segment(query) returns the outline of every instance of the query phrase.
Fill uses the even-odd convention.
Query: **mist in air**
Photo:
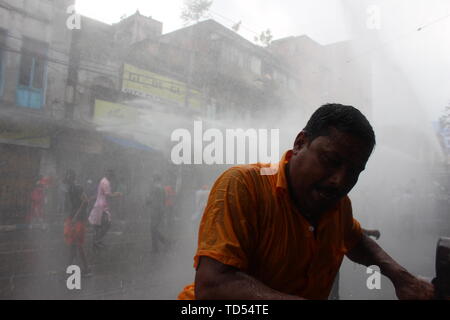
[[[180,139],[174,139],[173,132],[181,129],[190,134],[191,160],[196,152],[195,141],[207,146],[202,134],[209,129],[219,130],[226,139],[226,130],[279,130],[279,156],[291,148],[297,135],[317,108],[326,103],[348,104],[359,108],[373,124],[378,144],[351,195],[354,216],[365,229],[377,229],[382,233],[378,243],[398,262],[413,274],[431,278],[435,276],[435,251],[438,237],[450,235],[448,204],[449,178],[447,154],[438,132],[439,120],[450,101],[450,46],[446,40],[450,31],[450,2],[434,0],[329,1],[333,5],[319,8],[312,0],[279,2],[262,7],[257,15],[266,17],[274,36],[270,46],[254,42],[255,31],[264,21],[243,21],[237,32],[230,29],[237,23],[225,17],[247,17],[250,3],[215,1],[210,19],[180,31],[176,26],[173,9],[149,21],[139,12],[135,23],[131,12],[111,25],[96,20],[93,8],[88,9],[90,18],[82,17],[82,26],[93,32],[80,31],[81,47],[68,46],[68,55],[64,56],[64,36],[60,35],[60,49],[49,47],[45,106],[51,130],[43,130],[31,119],[26,123],[51,143],[42,145],[13,142],[0,131],[0,176],[13,191],[2,191],[5,196],[21,189],[27,205],[19,206],[20,200],[0,200],[4,214],[2,225],[27,227],[4,227],[1,253],[0,298],[51,299],[175,299],[185,286],[193,283],[195,275],[193,266],[199,225],[208,192],[220,174],[233,164],[174,164],[171,158]],[[97,252],[92,248],[93,230],[88,227],[85,239],[86,256],[94,276],[83,280],[84,290],[68,293],[65,284],[68,249],[64,244],[64,223],[68,209],[64,176],[68,169],[76,171],[78,183],[95,197],[97,188],[107,169],[113,169],[116,175],[111,184],[113,191],[124,195],[111,201],[112,225],[104,239],[106,248]],[[344,259],[339,278],[340,299],[396,299],[392,284],[383,276],[380,290],[368,290],[366,268]],[[159,228],[164,239],[156,252],[151,201],[158,176],[166,193],[173,191],[173,204],[168,204]],[[45,222],[27,225],[23,221],[31,208],[30,195],[40,178],[53,177],[45,198]],[[8,59],[4,62],[6,74],[11,78],[21,58],[17,39],[7,37]],[[26,88],[2,80],[1,93],[12,99]],[[211,47],[193,47],[194,61],[188,53],[189,41],[197,31]],[[71,91],[58,85],[71,78],[69,72],[77,74],[73,103],[66,103]],[[24,132],[23,125],[13,116],[0,122],[12,132]],[[39,156],[28,175],[20,178],[20,186],[9,173],[18,171]],[[146,78],[156,89],[149,93],[133,82],[133,74]],[[218,63],[220,55],[240,67],[228,70]],[[227,45],[216,48],[214,40],[222,34],[228,35]],[[155,34],[132,33],[135,26],[155,30]],[[203,131],[196,135],[194,121],[203,123]],[[267,57],[267,68],[251,56]],[[17,38],[19,30],[13,29],[9,34]],[[231,49],[234,44],[246,54]],[[42,35],[36,30],[32,32],[35,38]],[[186,49],[186,54],[179,54],[180,47]],[[162,90],[169,82],[170,92]],[[70,105],[70,116],[63,110]],[[186,90],[182,99],[178,90]],[[273,144],[269,137],[268,153]],[[171,24],[166,32],[166,18]],[[305,14],[309,10],[318,16]],[[160,57],[174,60],[169,63]]]

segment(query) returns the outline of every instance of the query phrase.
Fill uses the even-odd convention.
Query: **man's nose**
[[[340,187],[344,184],[345,184],[348,179],[347,178],[347,171],[344,166],[342,166],[333,171],[333,172],[328,181],[330,186],[336,187]]]

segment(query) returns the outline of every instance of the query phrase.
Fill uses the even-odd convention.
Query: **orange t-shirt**
[[[213,187],[199,229],[198,249],[194,258],[194,268],[197,269],[200,256],[207,256],[227,265],[235,267],[260,281],[271,288],[281,292],[309,299],[327,299],[344,255],[355,246],[362,236],[362,230],[359,223],[353,219],[350,198],[344,197],[334,209],[323,215],[317,226],[316,237],[312,227],[294,206],[290,198],[285,173],[286,153],[279,164],[277,173],[273,175],[261,175],[261,168],[268,168],[269,164],[257,164],[234,167],[222,174]],[[184,300],[195,299],[194,284],[190,284],[180,293],[178,298]]]

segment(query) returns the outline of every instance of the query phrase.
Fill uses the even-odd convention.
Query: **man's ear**
[[[295,142],[294,143],[294,149],[293,147],[294,152],[297,151],[301,150],[308,142],[307,134],[305,131],[301,131],[296,138]]]

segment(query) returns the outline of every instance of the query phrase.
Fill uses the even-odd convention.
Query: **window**
[[[274,80],[278,83],[279,86],[284,87],[286,86],[287,79],[286,75],[276,70],[274,70],[273,75]]]
[[[6,45],[6,37],[7,33],[6,30],[0,29],[0,96],[4,95],[3,94],[4,82],[5,75],[4,77],[5,67],[5,56],[4,49]]]
[[[261,60],[258,58],[253,56],[252,58],[251,56],[251,69],[253,73],[257,75],[261,75]]]
[[[37,109],[43,108],[44,100],[46,63],[48,48],[48,44],[27,38],[24,38],[21,54],[21,61],[19,78],[19,82],[17,90],[16,99],[19,106]]]
[[[224,50],[224,56],[225,58],[230,64],[239,66],[241,68],[245,67],[244,66],[244,55],[239,49],[235,47],[230,45],[229,47],[225,47]]]

